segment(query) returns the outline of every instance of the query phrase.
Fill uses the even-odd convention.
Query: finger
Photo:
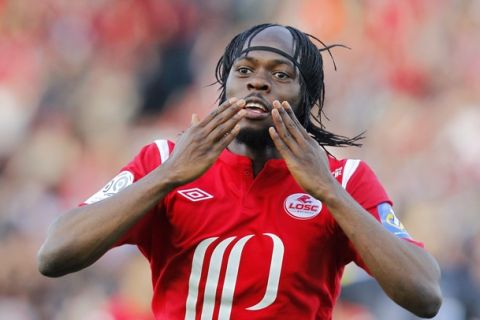
[[[214,149],[219,150],[223,150],[235,139],[238,134],[240,130],[240,127],[237,123],[229,132],[223,135],[217,144],[215,144]]]
[[[282,104],[286,111],[289,115],[290,117],[297,126],[298,129],[305,138],[310,136],[304,127],[300,122],[296,116],[293,110],[290,105],[287,101],[284,101]]]
[[[195,113],[193,113],[191,119],[191,125],[194,126],[199,124],[200,122],[200,120],[197,114]]]
[[[280,136],[274,127],[270,127],[269,129],[269,133],[276,148],[279,152],[283,159],[291,158],[293,155],[290,149]]]
[[[282,140],[292,151],[297,152],[299,151],[299,146],[297,142],[291,134],[289,130],[287,128],[281,115],[280,114],[280,109],[284,109],[281,106],[275,106],[275,104],[274,103],[274,108],[272,111],[272,117],[275,129],[277,133]],[[284,110],[282,111],[285,112]]]
[[[185,132],[186,131],[182,131],[178,133],[177,136],[177,137],[181,137]]]
[[[215,141],[221,140],[222,138],[225,134],[229,134],[234,127],[243,119],[246,113],[246,110],[242,109],[235,114],[235,115],[216,127],[210,132],[209,137],[213,139]]]
[[[295,123],[296,117],[288,102],[284,101],[278,109],[283,121],[285,126],[289,132],[297,142],[298,143],[302,143],[300,142],[305,141],[305,138],[302,133],[301,131],[302,127],[297,120]],[[289,113],[286,108],[288,108],[291,112]]]
[[[216,108],[205,117],[201,123],[202,126],[210,122],[213,118],[231,105],[237,101],[237,99],[235,98],[230,98],[222,103],[221,105]]]
[[[243,99],[239,100],[236,98],[231,98],[220,105],[220,106],[210,113],[202,123],[208,132],[212,131],[216,126],[225,121],[233,116],[241,109],[242,109],[245,103]]]
[[[233,117],[241,110],[242,110],[245,105],[245,100],[241,99],[239,99],[229,107],[225,109],[214,117],[206,126],[206,129],[210,132],[212,131],[220,125],[227,121]]]

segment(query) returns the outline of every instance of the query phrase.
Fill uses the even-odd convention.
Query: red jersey
[[[150,262],[154,292],[152,306],[156,319],[331,319],[332,311],[340,289],[340,281],[345,265],[353,261],[363,266],[361,259],[326,207],[318,200],[306,193],[296,182],[282,159],[268,160],[263,169],[254,177],[250,158],[225,150],[209,170],[196,180],[173,190],[125,235],[118,244],[135,244]],[[391,209],[391,201],[371,169],[361,160],[339,160],[329,157],[331,173],[354,199],[397,236],[413,242]],[[84,203],[91,203],[106,198],[143,177],[167,160],[174,147],[173,142],[158,140],[144,148],[111,182]]]

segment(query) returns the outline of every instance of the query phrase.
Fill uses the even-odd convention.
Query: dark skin
[[[261,171],[266,161],[275,158],[283,158],[296,181],[306,192],[323,202],[345,234],[352,242],[372,275],[395,302],[419,316],[432,317],[437,313],[441,303],[441,294],[439,286],[440,271],[436,262],[426,251],[396,237],[386,230],[341,187],[331,174],[326,153],[301,125],[295,115],[300,99],[299,75],[291,62],[275,53],[263,51],[251,51],[248,58],[238,58],[230,72],[226,88],[227,100],[201,121],[194,115],[192,119],[192,125],[180,138],[171,157],[163,164],[139,181],[111,197],[91,205],[75,208],[61,217],[50,227],[47,238],[39,252],[38,258],[40,271],[47,276],[59,276],[85,268],[97,260],[132,226],[170,191],[199,177],[214,163],[222,151],[226,148],[235,153],[247,156],[251,159],[255,174]],[[293,40],[288,31],[280,27],[272,27],[261,32],[252,40],[252,45],[272,46],[291,54],[293,49]],[[262,147],[250,145],[237,137],[241,130],[257,132],[267,131],[274,143]],[[252,96],[265,105],[265,112],[259,112],[248,108]]]
[[[290,172],[300,186],[308,193],[321,201],[329,210],[346,235],[352,242],[371,273],[390,297],[400,305],[419,316],[432,317],[437,313],[441,303],[441,293],[439,285],[440,271],[437,263],[426,251],[391,234],[349,195],[341,185],[332,177],[326,153],[306,131],[295,116],[299,101],[300,93],[299,78],[292,63],[274,53],[261,51],[253,51],[249,53],[250,59],[237,59],[230,73],[227,84],[227,97],[236,95],[246,97],[253,93],[262,95],[267,100],[272,101],[271,116],[256,122],[244,118],[240,123],[240,129],[266,127],[275,145],[256,149],[235,140],[228,146],[231,151],[248,156],[252,159],[254,173],[260,171],[267,159],[280,157],[284,159]],[[263,45],[275,47],[293,55],[293,41],[287,30],[275,26],[260,33],[252,42],[252,46]],[[279,71],[287,73],[279,77]],[[277,64],[283,59],[286,63]],[[248,68],[247,72],[241,68]]]
[[[98,202],[85,206],[74,208],[60,217],[49,227],[47,238],[38,252],[38,261],[39,271],[46,276],[57,277],[86,268],[106,253],[118,240],[129,229],[173,189],[194,180],[200,176],[213,164],[220,154],[235,138],[239,131],[238,123],[245,115],[244,105],[245,101],[234,98],[226,101],[201,121],[194,115],[192,119],[192,126],[183,133],[176,145],[175,150],[166,162],[137,182],[113,196]]]
[[[247,57],[241,57],[234,62],[227,80],[226,97],[242,97],[246,99],[251,96],[259,96],[266,102],[268,111],[273,111],[273,101],[288,101],[296,111],[300,102],[300,84],[298,71],[291,61],[273,52],[261,51],[250,51]],[[273,145],[266,145],[256,148],[248,145],[236,139],[228,147],[231,152],[248,156],[252,161],[254,176],[263,168],[265,162],[269,159],[282,157]],[[264,31],[278,29],[279,38],[264,37],[262,32],[256,36],[250,45],[254,46],[272,46],[292,54],[293,48],[293,42],[290,34],[285,28],[271,28]],[[259,119],[251,119],[247,117],[239,123],[241,130],[266,130],[273,125],[272,117],[270,116]]]

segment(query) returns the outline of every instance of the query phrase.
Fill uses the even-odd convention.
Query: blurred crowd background
[[[229,40],[237,33],[254,24],[268,22],[290,24],[317,36],[328,44],[341,43],[352,49],[335,48],[331,50],[338,68],[335,72],[330,56],[325,53],[327,129],[349,137],[366,130],[363,148],[330,149],[337,157],[363,158],[372,166],[395,202],[396,212],[413,237],[423,242],[441,265],[444,302],[437,319],[480,319],[480,57],[480,0],[368,0],[362,1],[342,0],[81,0],[0,0],[0,319],[31,320],[140,320],[151,319],[150,302],[152,292],[148,264],[133,246],[116,248],[87,270],[53,280],[41,276],[36,269],[36,252],[46,235],[48,225],[58,216],[96,192],[145,144],[157,138],[173,138],[188,126],[193,111],[204,117],[215,105],[218,92],[213,82],[215,64]],[[349,267],[345,275],[343,290],[333,319],[417,319],[388,300],[373,280],[355,267]]]

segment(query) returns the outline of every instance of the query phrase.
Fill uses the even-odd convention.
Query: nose
[[[247,83],[247,87],[249,91],[263,91],[268,93],[271,89],[271,85],[268,80],[264,77],[260,75],[255,75],[257,76],[252,76]]]

